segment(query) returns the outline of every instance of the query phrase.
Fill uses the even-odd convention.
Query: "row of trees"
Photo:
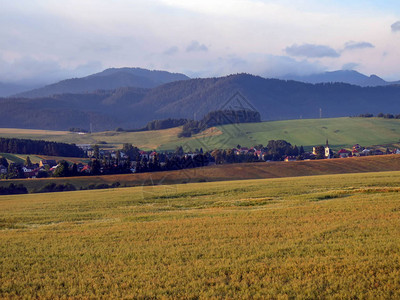
[[[250,110],[224,110],[220,111],[213,111],[204,116],[202,120],[198,121],[191,120],[184,125],[182,131],[179,135],[179,137],[189,137],[193,134],[196,134],[208,128],[215,126],[229,124],[246,123],[257,122],[261,122],[261,117],[259,112]]]
[[[385,114],[383,113],[378,113],[376,116],[378,118],[395,119],[400,119],[400,114],[398,114],[394,115],[389,113]],[[367,118],[371,118],[374,117],[374,115],[370,113],[365,113],[367,114],[361,114],[357,117]]]
[[[83,150],[73,144],[62,143],[45,141],[41,140],[20,139],[12,138],[0,138],[0,152],[8,153],[29,154],[45,155],[52,156],[75,157],[84,157],[85,155]]]
[[[4,195],[19,194],[24,194],[28,193],[28,192],[25,186],[21,184],[18,184],[16,185],[12,183],[7,187],[1,187],[0,185],[0,195]]]

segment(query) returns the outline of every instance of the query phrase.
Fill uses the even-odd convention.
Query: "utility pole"
[[[320,120],[322,117],[322,108],[320,108]]]

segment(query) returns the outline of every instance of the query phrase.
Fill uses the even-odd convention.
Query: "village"
[[[98,145],[81,144],[77,146],[84,151],[88,159],[87,163],[69,163],[52,159],[43,159],[38,163],[32,163],[28,156],[24,164],[17,164],[9,162],[4,158],[0,158],[0,179],[19,178],[32,178],[55,177],[101,175],[112,174],[135,173],[160,171],[175,170],[207,166],[218,164],[224,164],[248,162],[294,161],[305,160],[328,159],[391,154],[400,154],[400,149],[382,151],[378,149],[366,148],[356,143],[350,150],[344,149],[333,151],[327,140],[324,146],[314,146],[310,152],[304,151],[303,147],[292,146],[285,141],[269,141],[267,148],[260,145],[249,148],[238,145],[236,148],[225,150],[216,150],[204,152],[200,150],[185,152],[182,147],[178,147],[175,152],[168,152],[146,151],[140,150],[130,145],[121,150],[100,149]]]

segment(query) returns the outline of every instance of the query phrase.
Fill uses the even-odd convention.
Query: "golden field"
[[[43,194],[0,196],[0,298],[211,298],[393,298],[400,298],[400,172],[331,175],[155,186]]]

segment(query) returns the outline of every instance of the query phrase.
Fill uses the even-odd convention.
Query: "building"
[[[40,161],[39,166],[40,167],[45,167],[46,165],[50,167],[50,168],[56,166],[57,164],[58,163],[54,160],[46,160],[44,159]]]
[[[349,151],[345,149],[342,149],[338,151],[338,154],[340,158],[345,158],[349,157],[350,153]]]
[[[5,166],[1,165],[0,166],[0,174],[7,174],[7,168]]]
[[[296,157],[294,156],[286,156],[284,160],[285,161],[287,162],[292,161],[296,161]]]
[[[331,158],[333,153],[329,146],[328,139],[326,140],[325,151],[325,158],[329,159]]]

